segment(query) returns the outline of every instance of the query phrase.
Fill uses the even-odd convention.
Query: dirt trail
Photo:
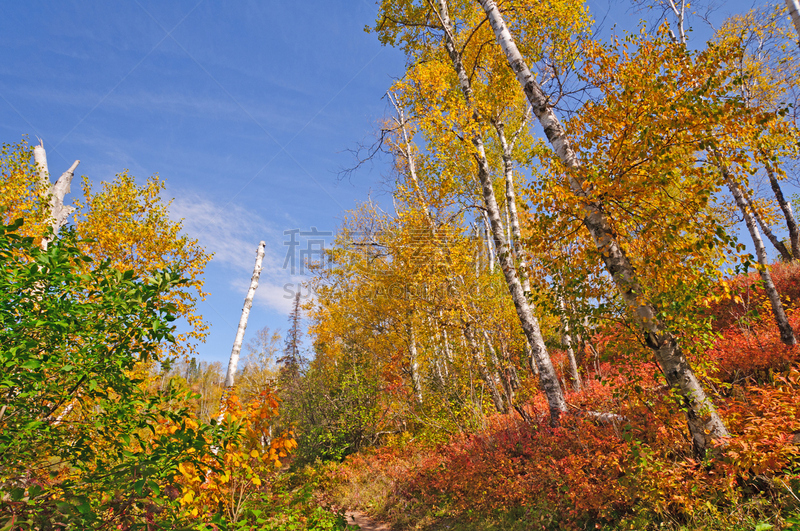
[[[358,525],[361,531],[390,531],[391,529],[388,525],[374,521],[364,514],[357,511],[346,511],[345,514],[347,523],[350,525]]]

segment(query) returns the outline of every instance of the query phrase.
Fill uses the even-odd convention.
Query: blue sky
[[[45,140],[51,173],[60,174],[75,158],[82,161],[77,173],[99,183],[128,168],[141,182],[156,172],[166,179],[174,217],[184,219],[185,231],[216,255],[207,270],[206,289],[211,295],[198,307],[211,326],[209,340],[199,348],[204,361],[227,361],[259,240],[268,242],[264,271],[248,329],[250,335],[264,325],[285,330],[291,297],[284,285],[302,280],[284,268],[288,229],[335,231],[343,211],[382,191],[387,168],[378,163],[340,183],[335,172],[352,161],[345,150],[370,137],[386,108],[382,97],[394,78],[403,74],[404,57],[398,51],[380,46],[375,36],[362,31],[375,20],[377,5],[367,0],[215,2],[208,0],[158,2],[144,0],[109,2],[6,2],[0,21],[0,142],[18,142],[23,134]],[[622,28],[640,19],[627,2],[592,0],[588,3],[595,17]],[[750,8],[751,2],[726,3],[725,11]],[[301,248],[306,248],[309,238],[300,238]]]
[[[174,217],[184,219],[185,230],[217,255],[207,269],[206,288],[211,294],[199,309],[212,326],[208,342],[199,349],[204,360],[227,360],[259,240],[268,242],[264,271],[248,329],[251,333],[264,325],[284,329],[291,300],[283,284],[297,280],[284,268],[286,229],[334,231],[343,212],[381,187],[383,168],[375,165],[340,183],[335,172],[352,161],[345,150],[370,137],[386,106],[381,98],[395,76],[402,75],[404,59],[399,52],[382,46],[362,29],[373,22],[378,8],[371,1],[331,0],[312,2],[141,2],[40,2],[5,4],[0,26],[0,142],[18,142],[23,134],[44,140],[52,173],[61,174],[75,158],[81,160],[78,173],[100,183],[126,168],[141,181],[156,172],[166,179]],[[305,249],[308,238],[298,239]]]

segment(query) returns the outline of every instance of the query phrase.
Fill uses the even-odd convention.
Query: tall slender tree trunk
[[[34,162],[37,168],[41,189],[48,201],[50,209],[50,223],[51,233],[43,235],[40,245],[41,250],[47,250],[49,244],[57,235],[60,229],[67,223],[69,215],[75,211],[74,207],[64,205],[64,198],[70,191],[71,182],[74,177],[74,172],[81,161],[77,160],[59,178],[55,183],[51,183],[45,148],[41,139],[40,144],[33,147],[33,154]],[[52,418],[51,425],[58,426],[68,414],[74,409],[75,403],[74,398],[58,415]],[[42,286],[35,289],[41,292]]]
[[[488,216],[485,211],[482,211],[483,230],[486,237],[482,240],[486,247],[487,258],[490,274],[494,274],[495,258],[494,249],[489,235],[492,234],[492,228]]]
[[[785,0],[788,10],[794,24],[797,33],[799,38],[798,41],[798,45],[800,46],[800,0]]]
[[[475,150],[474,154],[478,169],[478,178],[481,185],[486,213],[489,220],[498,258],[522,328],[531,346],[538,370],[541,388],[547,399],[551,417],[551,423],[557,424],[561,414],[567,412],[567,405],[553,365],[542,336],[539,324],[528,301],[518,275],[512,254],[507,244],[499,207],[495,195],[489,165],[486,157],[483,139],[480,133],[474,132],[471,140]],[[473,94],[469,79],[453,38],[453,31],[446,0],[438,0],[439,8],[438,14],[445,33],[445,47],[459,80],[460,87],[466,102],[472,109],[474,122],[480,121],[477,112],[473,107]]]
[[[745,222],[754,244],[756,252],[759,273],[763,282],[765,291],[770,302],[776,323],[780,332],[781,341],[785,344],[790,346],[796,344],[795,335],[786,315],[782,302],[770,274],[767,262],[766,251],[753,215],[750,211],[744,196],[737,184],[730,175],[727,168],[721,166],[721,171],[728,186],[744,218]]]
[[[792,260],[800,260],[800,233],[792,209],[791,205],[785,198],[776,175],[774,168],[765,153],[761,153],[764,158],[764,165],[774,194],[786,221],[790,241]]]
[[[507,407],[503,400],[496,381],[489,372],[485,362],[485,356],[483,348],[479,346],[471,327],[468,323],[464,323],[464,334],[473,352],[472,358],[476,361],[479,374],[484,382],[490,393],[496,409],[499,413],[507,413]]]
[[[438,378],[441,389],[445,389],[447,383],[446,379],[449,375],[448,366],[447,368],[448,361],[444,351],[445,346],[440,333],[438,322],[428,314],[427,319],[428,325],[433,332],[432,350],[433,350],[435,357],[435,365],[437,377]]]
[[[713,403],[707,396],[674,336],[659,319],[655,307],[642,297],[644,291],[637,278],[633,267],[616,239],[616,235],[604,213],[602,203],[590,197],[581,179],[572,171],[580,166],[562,125],[555,114],[543,89],[534,78],[516,45],[494,0],[477,0],[484,10],[493,29],[495,36],[520,84],[552,148],[566,168],[570,188],[575,195],[582,199],[584,211],[583,223],[590,233],[609,273],[614,281],[621,296],[644,335],[646,344],[653,352],[670,386],[678,391],[687,410],[687,420],[697,455],[703,455],[713,439],[728,437],[728,433]]]
[[[757,210],[753,201],[745,191],[740,189],[742,195],[746,206],[763,233],[779,253],[784,261],[792,261],[793,257],[783,242],[779,240],[764,221],[762,217]]]
[[[574,391],[579,392],[581,391],[582,385],[574,350],[573,343],[568,320],[566,315],[567,307],[563,297],[559,293],[558,298],[559,304],[561,311],[561,320],[563,331],[563,340],[566,347],[572,382]]]
[[[449,336],[447,327],[446,323],[442,328],[442,334],[443,338],[444,350],[446,358],[446,362],[445,367],[447,368],[453,363],[453,359],[452,350],[450,344]]]
[[[488,352],[488,357],[493,367],[492,375],[494,380],[499,380],[503,389],[506,404],[504,412],[508,412],[509,408],[514,406],[515,399],[514,395],[514,391],[519,385],[515,378],[516,375],[509,370],[509,365],[506,358],[501,361],[486,329],[482,329],[484,341],[483,344],[484,352]]]
[[[419,357],[417,348],[416,333],[413,322],[409,322],[408,327],[409,364],[409,368],[414,396],[417,403],[422,405],[423,399],[422,385],[419,364]]]
[[[528,111],[522,122],[510,141],[506,138],[504,124],[498,122],[494,123],[502,149],[503,169],[505,185],[506,204],[508,216],[509,232],[511,236],[510,241],[513,241],[513,247],[515,258],[518,264],[518,269],[522,288],[526,295],[531,293],[530,280],[526,263],[518,214],[513,173],[513,150],[516,139],[521,131],[527,125]],[[535,361],[533,350],[526,336],[525,343],[525,356],[528,361],[534,375],[538,375],[538,368]]]
[[[254,296],[257,289],[262,268],[262,263],[265,252],[265,242],[261,241],[257,250],[255,264],[249,289],[246,296],[231,353],[227,370],[220,402],[220,413],[217,421],[221,423],[224,418],[224,403],[228,395],[235,384],[235,377],[237,370],[241,349]]]

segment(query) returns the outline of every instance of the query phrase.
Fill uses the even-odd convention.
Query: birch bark
[[[790,203],[786,200],[774,171],[772,164],[765,158],[765,168],[774,194],[786,221],[790,239],[791,253],[791,259],[796,260],[800,259],[800,233]]]
[[[59,231],[67,222],[69,215],[76,209],[71,206],[64,206],[64,197],[70,190],[71,181],[74,177],[74,172],[81,161],[76,160],[67,171],[63,173],[55,183],[51,183],[46,153],[42,140],[38,146],[34,146],[33,151],[34,162],[37,167],[40,187],[48,201],[50,208],[50,227],[52,232],[43,236],[40,244],[41,250],[47,250],[49,244],[57,235]],[[74,402],[70,402],[58,416],[52,419],[52,426],[58,426],[63,420],[74,408]]]
[[[743,199],[749,211],[768,240],[769,240],[785,261],[792,261],[792,255],[783,242],[779,240],[763,220],[761,215],[758,213],[752,200],[744,190],[739,190],[743,196]]]
[[[486,366],[483,348],[479,347],[478,343],[469,324],[465,322],[464,327],[464,334],[474,354],[472,358],[476,360],[479,373],[486,386],[489,390],[496,409],[499,413],[507,413],[507,408],[498,388],[496,380],[491,376]]]
[[[639,283],[632,265],[617,241],[615,234],[602,209],[602,203],[589,197],[582,181],[570,171],[568,175],[569,186],[574,194],[583,200],[584,208],[583,223],[590,233],[609,273],[613,279],[626,305],[645,335],[645,342],[653,352],[670,386],[677,389],[687,409],[687,420],[697,454],[702,455],[712,440],[730,436],[727,431],[712,401],[708,398],[673,335],[659,319],[655,308],[643,298],[644,291]],[[570,170],[578,168],[579,163],[562,126],[555,114],[543,89],[535,80],[517,47],[494,0],[477,0],[485,12],[492,27],[496,38],[520,84],[552,148],[566,168]]]
[[[530,280],[526,264],[518,215],[513,175],[513,151],[516,140],[522,129],[526,126],[530,109],[529,107],[519,128],[514,134],[510,142],[506,138],[504,125],[499,121],[494,124],[501,144],[505,185],[506,204],[508,214],[510,239],[513,243],[513,247],[515,258],[518,263],[518,269],[522,288],[526,295],[531,293]],[[533,374],[538,375],[532,347],[526,337],[525,344],[525,356],[529,361]]]
[[[558,295],[558,299],[561,312],[561,320],[563,331],[563,339],[567,350],[567,354],[570,367],[571,378],[572,378],[574,391],[579,392],[581,391],[582,385],[573,346],[572,337],[570,331],[569,323],[566,317],[567,308],[564,299],[561,295]]]
[[[492,227],[486,212],[482,210],[483,232],[487,236],[481,240],[485,243],[490,274],[494,275],[495,258],[494,249],[490,240],[489,235],[492,234]]]
[[[561,414],[567,412],[567,405],[553,365],[542,336],[539,324],[528,301],[518,275],[512,254],[507,244],[499,207],[496,199],[482,136],[476,130],[471,139],[476,152],[475,157],[487,216],[489,220],[498,258],[521,325],[532,348],[534,358],[538,368],[541,387],[547,399],[551,417],[551,423],[557,424]],[[469,79],[455,43],[446,0],[438,0],[439,10],[437,14],[445,33],[444,44],[458,78],[461,90],[467,104],[472,112],[472,119],[476,122],[480,121],[473,104],[473,94]]]
[[[753,215],[748,208],[747,202],[742,192],[725,167],[723,166],[721,170],[726,183],[743,215],[747,227],[755,246],[759,273],[764,284],[765,291],[770,302],[776,323],[780,332],[781,341],[787,345],[795,345],[796,341],[793,330],[788,321],[784,308],[769,272],[765,248]]]
[[[62,174],[54,184],[50,182],[49,172],[45,150],[42,142],[33,148],[34,161],[37,166],[42,190],[44,190],[50,207],[50,215],[52,234],[44,237],[41,243],[42,250],[46,250],[50,242],[54,239],[58,232],[67,222],[69,216],[76,208],[64,205],[64,197],[70,190],[71,182],[74,177],[74,172],[81,161],[76,160],[67,171]]]
[[[799,38],[798,40],[798,44],[800,47],[800,0],[785,0],[789,14],[790,14]]]
[[[514,379],[516,375],[509,370],[509,365],[506,358],[501,361],[487,331],[483,328],[483,342],[482,349],[484,353],[488,353],[488,358],[494,369],[491,373],[493,381],[499,380],[503,389],[503,393],[506,398],[506,405],[503,412],[507,413],[510,407],[513,407],[515,401],[514,394],[514,390],[519,387],[519,383]]]
[[[249,288],[244,303],[243,308],[232,349],[226,374],[220,406],[220,414],[218,420],[220,423],[224,418],[224,402],[228,394],[235,384],[235,375],[237,371],[240,354],[243,341],[250,312],[262,269],[262,263],[265,252],[265,242],[261,241],[257,250],[255,264]]]
[[[409,340],[409,367],[414,395],[418,404],[422,404],[423,400],[422,388],[419,364],[419,360],[416,337],[416,332],[413,323],[409,322],[408,328]]]

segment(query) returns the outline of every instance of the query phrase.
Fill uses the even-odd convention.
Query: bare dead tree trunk
[[[531,346],[538,370],[541,388],[547,399],[551,416],[551,423],[557,424],[561,414],[567,412],[567,405],[553,365],[542,336],[538,320],[534,315],[519,278],[512,254],[507,244],[499,207],[495,195],[489,165],[486,157],[483,139],[479,132],[474,132],[471,141],[475,149],[474,155],[478,169],[478,177],[481,187],[487,216],[489,220],[498,258],[521,325]],[[438,0],[439,10],[438,15],[445,34],[444,45],[458,78],[461,90],[466,102],[472,109],[472,120],[479,122],[478,112],[473,108],[473,95],[471,85],[453,36],[453,31],[446,0]]]
[[[232,349],[230,357],[220,403],[220,413],[217,421],[221,423],[224,418],[224,403],[228,395],[235,384],[235,375],[237,371],[240,353],[254,296],[257,289],[262,268],[262,263],[265,252],[265,242],[261,241],[257,250],[255,265],[251,279],[251,282],[244,303],[243,308]]]
[[[39,145],[33,148],[34,161],[37,166],[42,189],[49,201],[52,234],[44,236],[41,243],[41,249],[46,250],[49,244],[55,237],[61,228],[67,223],[69,215],[75,211],[74,207],[64,205],[64,197],[70,190],[71,182],[74,177],[74,172],[81,161],[77,160],[59,178],[56,182],[51,184],[49,174],[46,152],[41,141]]]
[[[646,343],[653,352],[669,384],[678,391],[687,409],[687,420],[697,455],[702,455],[713,440],[730,436],[727,431],[713,403],[707,396],[673,334],[666,327],[660,319],[654,306],[642,297],[644,291],[637,278],[633,267],[616,239],[616,235],[604,213],[602,203],[590,197],[582,180],[572,170],[579,168],[579,163],[562,126],[542,88],[534,78],[516,45],[494,0],[477,0],[485,12],[494,31],[496,39],[503,51],[524,92],[554,151],[567,169],[569,185],[573,193],[583,200],[584,214],[583,223],[590,233],[609,273],[613,279],[626,305],[644,334]]]
[[[69,215],[75,211],[74,207],[64,205],[64,198],[70,191],[71,182],[74,177],[74,172],[81,161],[76,160],[67,171],[63,173],[55,183],[51,183],[45,148],[41,139],[40,144],[33,148],[34,163],[37,167],[40,187],[48,201],[50,208],[50,233],[43,235],[40,245],[41,250],[47,250],[49,244],[57,235],[60,229],[67,223]],[[74,398],[63,410],[60,414],[52,419],[52,426],[58,426],[63,420],[74,408]],[[38,286],[35,290],[41,292],[42,287]]]
[[[768,267],[765,248],[753,216],[748,208],[747,203],[742,192],[725,167],[721,166],[720,168],[727,185],[744,217],[745,223],[753,241],[759,266],[758,270],[764,285],[765,291],[770,302],[776,323],[780,332],[781,341],[787,345],[795,345],[796,341],[793,330],[789,322],[779,295],[772,280]]]

